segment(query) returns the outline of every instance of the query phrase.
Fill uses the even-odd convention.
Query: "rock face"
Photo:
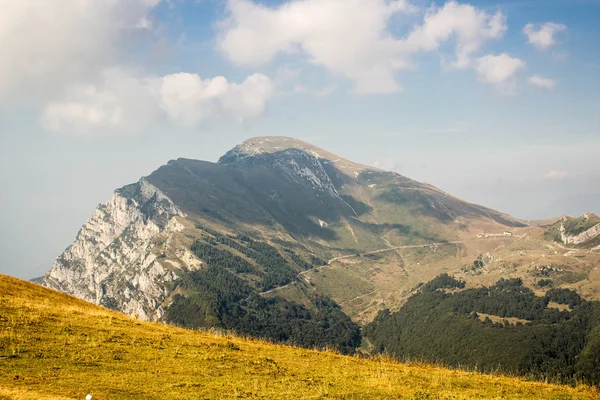
[[[222,157],[220,162],[227,165],[231,164],[242,165],[261,165],[282,172],[285,177],[290,181],[303,186],[307,186],[318,192],[322,192],[336,199],[340,199],[340,195],[326,170],[325,165],[329,161],[321,159],[317,154],[307,152],[300,149],[293,148],[271,153],[262,153],[255,151],[250,155],[245,153],[239,154],[231,152]]]
[[[163,312],[161,304],[168,293],[164,283],[176,280],[176,271],[167,269],[157,261],[157,256],[151,251],[156,245],[153,240],[161,233],[168,235],[181,229],[174,217],[184,215],[172,201],[158,189],[143,178],[137,183],[126,187],[116,192],[110,201],[99,206],[78,233],[75,242],[58,257],[49,272],[43,277],[42,284],[49,287],[74,295],[85,300],[123,311],[129,314],[137,314],[140,318],[152,320],[160,318]]]
[[[561,224],[560,230],[561,236],[563,243],[568,244],[579,244],[583,243],[600,235],[600,223],[596,225],[577,235],[571,236],[566,234],[564,224]]]

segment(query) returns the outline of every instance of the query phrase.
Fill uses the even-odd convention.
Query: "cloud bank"
[[[0,0],[0,49],[0,104],[25,104],[40,108],[42,127],[53,132],[84,137],[135,136],[154,124],[164,122],[186,128],[195,127],[212,118],[240,121],[260,116],[275,95],[308,93],[320,98],[330,95],[335,85],[324,83],[319,90],[309,89],[294,76],[273,79],[250,70],[242,81],[232,82],[221,76],[204,77],[189,71],[163,75],[147,70],[138,53],[144,44],[160,35],[155,23],[157,7],[166,0],[47,0],[43,2]],[[351,82],[355,94],[388,94],[403,91],[399,73],[417,69],[419,55],[437,54],[446,70],[472,70],[478,81],[493,86],[500,94],[515,94],[518,90],[518,73],[527,66],[524,61],[505,52],[489,53],[484,49],[490,42],[501,39],[507,31],[506,17],[501,11],[491,12],[475,6],[454,1],[423,8],[404,0],[291,0],[273,7],[251,0],[226,0],[226,18],[218,22],[217,50],[234,65],[255,69],[288,58],[310,63]],[[566,31],[566,25],[548,22],[540,25],[528,24],[523,30],[531,44],[540,48],[552,47],[558,33]],[[554,80],[534,75],[529,78],[530,84],[543,89],[553,89]],[[280,87],[282,80],[293,89],[285,91]]]
[[[145,70],[141,62],[135,60],[135,49],[146,41],[155,37],[153,12],[162,0],[66,0],[22,1],[0,0],[0,47],[2,51],[0,62],[0,106],[4,103],[32,105],[41,109],[40,123],[46,130],[60,134],[91,138],[137,136],[154,124],[166,121],[181,127],[194,127],[210,118],[225,118],[240,121],[260,115],[274,92],[272,80],[262,74],[254,74],[240,83],[229,82],[222,76],[205,79],[194,73],[181,73],[158,76]]]
[[[221,30],[217,47],[228,60],[237,65],[254,67],[270,63],[278,56],[301,55],[313,64],[323,67],[332,74],[342,76],[353,82],[355,92],[360,94],[391,93],[401,91],[402,87],[396,76],[397,71],[415,68],[414,57],[417,53],[438,51],[453,38],[456,43],[449,66],[456,68],[477,68],[477,63],[473,57],[491,40],[501,38],[506,31],[506,18],[500,11],[492,14],[470,5],[451,1],[440,7],[434,6],[425,11],[422,21],[403,37],[395,35],[391,26],[394,18],[412,19],[419,12],[418,8],[403,0],[294,0],[275,7],[270,7],[248,0],[229,0],[227,4],[229,16],[219,24]]]
[[[274,93],[273,83],[266,75],[254,74],[239,84],[227,81],[224,77],[220,76],[203,80],[199,75],[187,73],[172,74],[161,77],[149,75],[140,75],[132,71],[120,69],[112,69],[104,71],[102,80],[97,84],[83,84],[70,87],[63,97],[47,104],[43,109],[42,124],[47,130],[62,134],[89,137],[135,136],[141,134],[153,124],[162,122],[162,118],[183,128],[192,128],[211,118],[223,117],[239,121],[258,116],[264,111],[267,102]]]
[[[161,0],[47,0],[41,1],[19,0],[0,0],[0,47],[2,51],[0,62],[0,103],[17,100],[46,99],[60,93],[64,86],[76,81],[93,80],[102,75],[104,69],[125,61],[131,44],[148,33],[148,27],[152,18],[151,12]]]

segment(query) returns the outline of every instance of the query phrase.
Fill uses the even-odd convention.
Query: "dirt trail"
[[[450,241],[452,242],[447,242],[431,243],[419,245],[414,245],[398,246],[377,250],[363,253],[341,256],[333,258],[328,261],[328,265],[335,261],[339,260],[368,255],[391,251],[401,249],[420,248],[442,246],[442,245],[459,244],[466,242],[464,241]],[[311,271],[312,270],[308,270],[303,272],[304,273]]]
[[[377,292],[377,290],[375,290],[368,293],[361,295],[358,296],[352,299],[344,301],[345,302],[338,303],[339,306],[341,306],[348,303],[359,299],[364,297],[368,296]]]
[[[431,243],[419,245],[412,245],[398,246],[362,253],[355,254],[336,257],[329,260],[326,265],[314,268],[301,272],[296,276],[295,280],[283,286],[277,287],[264,292],[258,293],[261,295],[269,294],[275,291],[289,287],[289,286],[300,278],[301,278],[308,282],[304,277],[304,275],[310,272],[319,272],[326,268],[331,267],[331,263],[339,260],[364,256],[374,254],[402,249],[433,247],[445,245],[458,244],[464,243],[464,241],[453,241],[449,242]]]

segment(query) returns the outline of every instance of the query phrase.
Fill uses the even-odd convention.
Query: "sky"
[[[28,279],[45,274],[98,204],[108,201],[115,189],[138,180],[172,159],[182,157],[214,161],[232,147],[250,137],[272,135],[294,136],[357,162],[397,172],[464,198],[525,219],[540,219],[565,214],[600,213],[600,24],[600,0],[425,1],[415,0],[0,0],[0,267],[0,273]]]

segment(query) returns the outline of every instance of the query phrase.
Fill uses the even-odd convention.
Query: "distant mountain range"
[[[62,253],[41,281],[44,285],[107,307],[150,320],[163,320],[190,327],[220,327],[310,347],[329,343],[346,352],[353,352],[360,343],[360,325],[370,322],[383,309],[397,310],[425,283],[444,272],[466,281],[468,288],[492,284],[501,278],[521,278],[523,286],[541,294],[540,280],[552,280],[552,286],[575,289],[585,299],[600,298],[600,248],[597,243],[600,225],[596,216],[527,223],[500,212],[457,198],[434,187],[391,172],[358,164],[304,142],[286,137],[261,137],[245,141],[222,156],[218,163],[184,159],[173,160],[135,183],[116,190],[111,200],[99,206],[78,233],[74,243]]]

